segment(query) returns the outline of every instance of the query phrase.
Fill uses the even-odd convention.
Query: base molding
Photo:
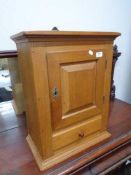
[[[59,151],[49,158],[44,160],[43,160],[38,151],[37,148],[30,135],[28,134],[27,138],[26,138],[33,155],[38,166],[41,171],[46,170],[52,167],[57,164],[62,162],[71,157],[79,153],[84,150],[86,150],[91,147],[96,145],[109,138],[112,135],[109,132],[105,131],[103,131],[103,132],[95,134],[95,137],[94,135],[87,139],[83,142],[75,146],[76,147],[72,146],[71,148],[64,148]]]

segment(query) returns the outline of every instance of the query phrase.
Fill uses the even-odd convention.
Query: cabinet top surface
[[[44,38],[59,37],[57,38],[62,37],[70,37],[68,38],[74,37],[72,38],[77,37],[75,38],[80,37],[84,38],[83,37],[89,38],[94,37],[92,38],[97,37],[114,38],[114,39],[122,34],[118,33],[119,32],[102,32],[98,31],[100,32],[92,31],[94,32],[87,31],[89,32],[83,31],[24,31],[22,32],[21,32],[12,36],[11,38],[14,40],[19,40],[25,38]]]

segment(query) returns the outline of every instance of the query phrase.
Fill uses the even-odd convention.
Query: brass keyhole
[[[52,93],[53,97],[57,97],[58,95],[58,90],[55,86],[55,89],[54,87]]]

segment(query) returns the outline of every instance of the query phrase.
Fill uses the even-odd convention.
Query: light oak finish
[[[37,146],[36,148],[35,144],[29,134],[27,137],[27,141],[33,154],[37,164],[40,170],[45,170],[63,161],[80,152],[100,143],[104,140],[110,137],[110,134],[106,131],[92,135],[87,139],[82,140],[81,143],[79,142],[70,146],[71,147],[67,147],[64,149],[59,150],[61,151],[56,152],[55,156],[53,156],[47,159],[43,160],[41,156],[38,151]]]
[[[21,69],[25,100],[27,115],[28,135],[27,140],[39,167],[42,170],[49,168],[58,163],[68,158],[77,154],[82,151],[91,147],[110,137],[110,134],[107,130],[109,104],[112,58],[113,40],[121,33],[107,32],[65,32],[55,31],[47,32],[36,32],[23,32],[11,37],[16,42],[18,51],[20,68]]]
[[[101,113],[102,109],[103,101],[103,94],[105,66],[106,62],[104,55],[98,62],[98,60],[95,55],[91,56],[88,53],[88,49],[89,51],[91,47],[96,53],[100,49],[104,48],[101,46],[90,46],[92,45],[84,46],[72,46],[71,48],[63,46],[61,52],[54,50],[53,52],[47,51],[48,70],[49,74],[49,81],[51,105],[52,114],[53,118],[53,122],[54,128],[61,128],[90,117]],[[54,98],[52,95],[52,91],[55,86],[59,91],[58,97]],[[63,111],[65,113],[62,115]]]

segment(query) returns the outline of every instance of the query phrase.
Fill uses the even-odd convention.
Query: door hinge
[[[105,96],[103,96],[103,105],[105,102]]]
[[[105,69],[107,69],[107,58],[105,61]]]

